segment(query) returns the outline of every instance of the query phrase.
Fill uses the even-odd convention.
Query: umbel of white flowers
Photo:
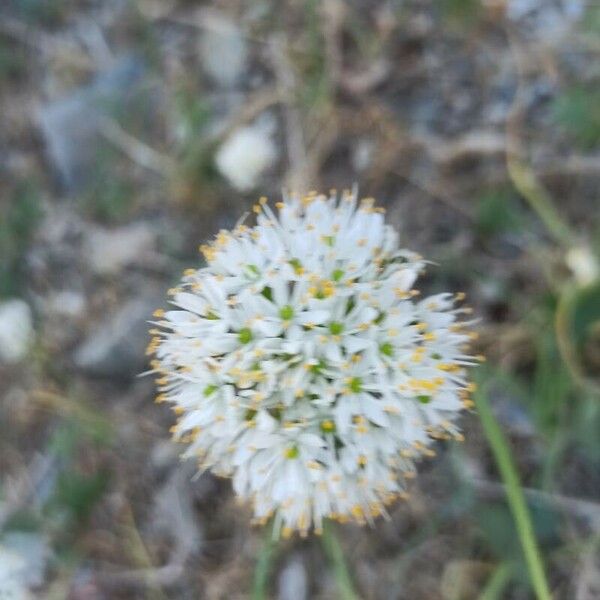
[[[435,454],[431,447],[435,439],[463,439],[455,422],[462,408],[472,406],[467,394],[475,387],[466,380],[466,368],[478,360],[467,353],[467,343],[473,336],[457,318],[470,309],[454,307],[463,295],[439,294],[422,299],[412,285],[425,266],[421,256],[399,247],[397,232],[384,222],[384,211],[367,198],[358,203],[356,191],[341,194],[292,196],[276,204],[276,215],[263,197],[255,207],[256,226],[239,225],[232,231],[221,231],[210,245],[200,246],[208,266],[185,271],[180,287],[170,290],[176,310],[158,310],[148,353],[156,355],[151,364],[160,390],[157,400],[170,402],[179,419],[172,430],[176,439],[188,444],[185,456],[199,457],[200,468],[233,478],[235,493],[252,502],[256,521],[264,523],[273,515],[276,534],[320,532],[324,518],[365,522],[385,512],[385,505],[405,495],[406,480],[415,475],[414,459]]]

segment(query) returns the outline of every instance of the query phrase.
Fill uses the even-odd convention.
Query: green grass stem
[[[359,600],[359,596],[355,591],[345,559],[343,550],[335,533],[333,525],[329,522],[325,522],[323,528],[322,541],[324,549],[330,561],[333,568],[333,572],[337,583],[340,597],[343,600]]]
[[[261,549],[257,559],[254,575],[251,600],[266,600],[270,573],[274,554],[276,549],[277,543],[273,536],[273,527],[268,525],[265,529],[265,534]]]
[[[538,600],[551,600],[551,595],[539,549],[528,509],[512,455],[504,435],[491,409],[486,393],[483,389],[475,395],[475,401],[482,426],[492,451],[504,485],[510,510],[512,514],[524,554],[532,586]]]
[[[486,586],[479,598],[479,600],[500,600],[503,598],[506,587],[510,581],[513,569],[513,567],[511,563],[507,561],[500,564],[493,573],[486,584]]]

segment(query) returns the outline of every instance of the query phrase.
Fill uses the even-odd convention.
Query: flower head
[[[239,225],[232,231],[220,231],[213,243],[201,247],[208,266],[186,271],[180,287],[172,291],[175,310],[155,312],[158,322],[148,352],[156,355],[152,368],[159,374],[160,399],[172,403],[180,418],[174,429],[175,438],[188,443],[186,455],[199,457],[201,467],[231,478],[237,495],[252,500],[256,520],[263,523],[274,514],[277,531],[306,533],[311,527],[319,532],[324,518],[353,519],[362,523],[385,511],[385,505],[404,494],[405,480],[415,474],[414,459],[421,455],[433,455],[432,442],[435,438],[462,437],[454,422],[462,408],[469,405],[465,368],[476,361],[464,351],[471,336],[457,319],[465,310],[454,306],[461,297],[445,293],[421,299],[413,286],[425,263],[419,255],[399,247],[397,234],[369,198],[358,205],[356,193],[345,192],[340,199],[314,193],[277,203],[277,216],[262,198],[255,207],[256,226]]]

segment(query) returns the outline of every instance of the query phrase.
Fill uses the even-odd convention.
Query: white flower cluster
[[[171,402],[180,419],[173,429],[176,439],[189,443],[186,455],[200,457],[200,467],[231,478],[237,495],[252,501],[257,522],[266,522],[273,514],[277,533],[320,531],[324,518],[353,519],[361,523],[385,512],[385,505],[404,494],[405,479],[415,475],[414,459],[421,455],[433,455],[432,439],[462,438],[454,422],[462,408],[470,406],[465,368],[476,361],[464,348],[472,336],[456,317],[469,309],[454,308],[461,295],[440,294],[422,299],[412,287],[425,262],[419,255],[399,248],[397,235],[370,198],[358,204],[355,192],[344,191],[341,198],[313,193],[276,203],[277,216],[263,197],[255,207],[257,224],[220,232],[213,243],[201,247],[209,266],[185,271],[181,287],[170,291],[177,310],[159,311],[148,353],[156,355],[152,365],[161,392],[156,400]]]

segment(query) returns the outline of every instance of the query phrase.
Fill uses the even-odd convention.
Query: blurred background
[[[600,6],[596,0],[311,0],[202,2],[189,0],[2,0],[0,8],[0,597],[14,599],[247,599],[263,533],[249,526],[249,510],[236,504],[228,483],[206,474],[192,480],[196,465],[179,461],[179,448],[167,439],[173,416],[166,406],[153,404],[153,380],[137,376],[146,369],[147,322],[185,268],[202,265],[196,248],[222,228],[230,228],[261,194],[276,202],[282,189],[329,191],[359,184],[362,195],[376,197],[407,246],[434,261],[420,286],[427,292],[464,290],[480,321],[476,349],[489,359],[478,371],[479,392],[490,401],[512,448],[556,600],[600,599],[600,203]],[[440,444],[437,457],[421,464],[408,501],[393,507],[390,521],[379,520],[373,529],[344,526],[339,535],[362,599],[456,600],[533,597],[502,483],[475,412],[463,416],[466,442]],[[292,539],[280,545],[269,580],[272,597],[280,600],[337,599],[335,579],[317,539]]]

